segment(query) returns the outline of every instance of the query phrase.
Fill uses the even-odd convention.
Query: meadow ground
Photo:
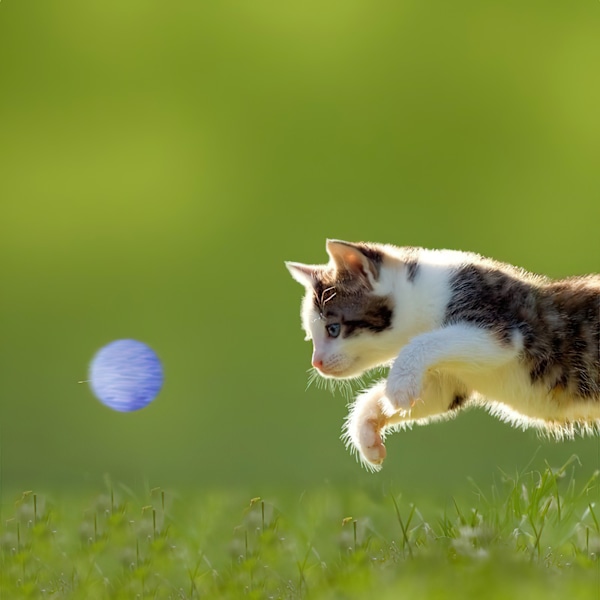
[[[578,479],[576,457],[560,468],[514,475],[500,473],[497,484],[483,491],[472,482],[463,499],[449,499],[446,505],[417,506],[388,490],[377,494],[324,487],[297,495],[287,492],[262,498],[221,491],[174,492],[154,487],[138,494],[123,485],[107,482],[103,492],[46,494],[30,491],[11,496],[4,490],[0,530],[0,598],[83,598],[87,599],[152,598],[499,598],[600,598],[600,510],[598,506],[598,473],[586,481]]]

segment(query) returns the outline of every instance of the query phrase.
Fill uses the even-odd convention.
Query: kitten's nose
[[[315,353],[313,353],[312,358],[312,366],[318,369],[322,369],[323,365],[323,360]]]

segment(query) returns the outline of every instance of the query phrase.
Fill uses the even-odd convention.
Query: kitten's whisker
[[[335,379],[322,377],[317,369],[311,367],[307,370],[308,378],[306,389],[314,385],[319,389],[327,390],[334,396],[338,391],[348,403],[352,402],[355,391],[364,389],[370,376],[363,374],[350,379]],[[378,368],[370,372],[381,374],[386,370],[383,368]]]

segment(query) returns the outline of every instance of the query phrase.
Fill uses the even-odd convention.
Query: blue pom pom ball
[[[162,387],[163,379],[163,372],[161,363],[155,352],[148,345],[135,340],[125,339],[112,342],[100,349],[92,359],[89,377],[93,393],[105,405],[117,411],[124,412],[136,411],[148,405],[157,395]]]

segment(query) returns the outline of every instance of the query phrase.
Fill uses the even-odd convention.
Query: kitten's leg
[[[389,373],[385,394],[388,401],[384,406],[384,412],[389,415],[411,408],[419,399],[423,400],[421,393],[423,380],[428,370],[439,368],[451,373],[453,369],[478,371],[497,368],[516,358],[522,350],[522,337],[516,329],[509,340],[500,339],[493,331],[472,325],[463,323],[449,326],[416,336],[404,347],[396,359]]]
[[[345,423],[342,438],[348,447],[355,452],[363,465],[371,470],[378,470],[386,456],[386,452],[381,433],[383,428],[391,418],[383,414],[381,404],[385,391],[385,380],[371,388],[360,393],[351,407]]]
[[[382,407],[390,403],[385,396],[386,380],[382,381],[358,395],[350,410],[344,426],[343,440],[357,455],[363,465],[372,471],[379,470],[386,456],[386,450],[383,443],[386,433],[404,424],[420,420],[424,422],[432,418],[446,418],[452,416],[468,397],[469,393],[461,382],[452,377],[433,372],[426,378],[423,388],[423,400],[410,411],[400,411],[390,416],[385,414]]]

